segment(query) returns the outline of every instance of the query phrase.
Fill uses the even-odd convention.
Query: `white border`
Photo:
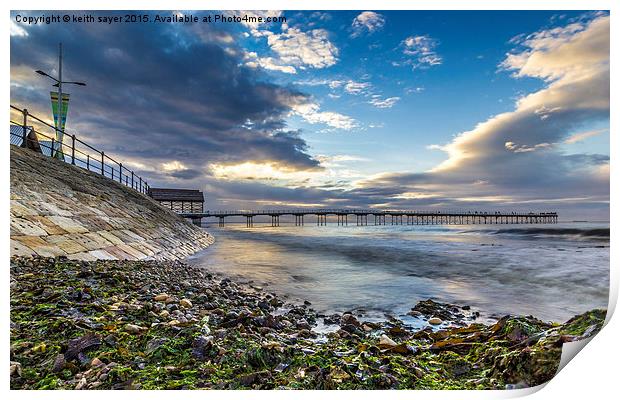
[[[229,399],[238,397],[267,398],[288,398],[293,396],[305,399],[313,399],[317,396],[333,398],[351,395],[357,399],[384,397],[395,398],[450,398],[459,399],[482,398],[502,398],[520,396],[533,392],[532,399],[554,398],[574,399],[607,398],[618,389],[614,382],[618,377],[620,324],[616,316],[587,346],[587,350],[580,353],[549,383],[541,391],[529,390],[506,392],[487,391],[483,392],[379,391],[356,391],[351,393],[303,391],[261,392],[245,392],[223,391],[217,392],[187,391],[182,393],[158,392],[138,392],[112,393],[104,391],[92,391],[81,393],[72,391],[54,392],[14,391],[9,393],[9,377],[6,369],[1,388],[8,398],[71,399],[86,397],[90,399],[108,399],[109,397],[163,399],[173,395],[180,395],[186,398],[201,398],[205,396]],[[9,4],[4,3],[5,17],[2,21],[6,38],[2,43],[1,54],[9,54],[9,9],[30,10],[62,9],[69,10],[160,9],[183,9],[260,10],[279,9],[302,10],[392,10],[406,9],[433,10],[611,10],[612,17],[611,38],[618,38],[614,15],[619,6],[617,1],[605,0],[582,1],[578,0],[447,0],[421,1],[383,0],[379,1],[359,0],[347,3],[333,0],[296,1],[266,0],[260,2],[247,0],[209,1],[186,0],[182,2],[157,0],[136,0],[129,2],[91,1],[86,4],[82,1],[68,0],[53,3],[41,0],[25,0]],[[9,260],[9,158],[8,143],[1,142],[4,165],[0,170],[2,181],[0,188],[3,209],[0,213],[2,234],[5,240],[1,249],[0,259]],[[1,349],[6,368],[8,364],[9,334],[8,326],[9,312],[8,263],[5,263],[5,279],[2,287],[3,345]],[[610,310],[616,307],[618,293],[618,257],[615,248],[617,240],[612,233],[611,244],[611,267]],[[618,112],[614,90],[611,91],[611,149],[618,150],[618,139],[614,125]],[[611,167],[611,198],[616,199],[618,192],[618,174]],[[618,40],[611,40],[611,57],[613,66],[618,65]],[[1,67],[5,77],[10,79],[9,62],[5,61]],[[1,94],[8,110],[10,92],[7,87]],[[617,221],[620,217],[618,210],[611,207],[610,220]],[[617,89],[617,80],[611,73],[611,89]]]

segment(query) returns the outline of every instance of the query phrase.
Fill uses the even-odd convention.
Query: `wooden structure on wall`
[[[204,196],[202,192],[198,190],[184,189],[154,188],[150,187],[147,194],[162,205],[162,206],[180,214],[195,213],[204,213]]]

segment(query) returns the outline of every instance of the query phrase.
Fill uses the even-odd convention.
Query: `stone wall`
[[[89,260],[102,259],[165,259],[170,260],[182,258],[213,244],[214,238],[203,230],[160,206],[150,198],[112,180],[52,158],[46,157],[33,151],[10,145],[10,185],[11,190],[10,225],[11,255],[66,256],[71,259]]]

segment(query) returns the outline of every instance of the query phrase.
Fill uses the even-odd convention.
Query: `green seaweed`
[[[563,342],[595,334],[602,327],[606,310],[592,310],[561,324],[549,324],[531,317],[506,316],[493,325],[474,324],[431,332],[411,332],[394,321],[374,325],[369,332],[355,331],[330,334],[328,341],[313,341],[314,334],[296,326],[298,320],[315,322],[319,316],[304,307],[281,317],[274,316],[275,307],[263,304],[278,304],[279,300],[272,295],[244,289],[180,263],[113,261],[81,262],[44,258],[14,258],[11,262],[11,335],[12,389],[204,389],[502,389],[511,383],[532,386],[551,380],[557,370]],[[194,316],[191,321],[172,323],[174,316],[160,317],[161,310],[175,312],[181,308],[175,299],[174,308],[153,299],[159,293],[192,300],[192,309],[180,313]],[[378,336],[393,333],[398,346],[380,345]],[[426,300],[423,309],[449,309],[454,307]],[[264,322],[267,315],[279,324],[269,325]],[[85,348],[75,348],[80,341],[89,343]],[[204,331],[205,320],[210,329]]]

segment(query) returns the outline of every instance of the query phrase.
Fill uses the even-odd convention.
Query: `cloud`
[[[381,29],[382,29],[385,24],[385,19],[382,15],[372,11],[364,11],[354,18],[352,24],[352,28],[353,32],[350,37],[355,37],[360,36],[363,32],[372,33]]]
[[[187,167],[181,162],[177,160],[172,160],[174,161],[166,162],[161,164],[163,171],[170,172],[180,171],[187,170]]]
[[[382,99],[380,95],[373,95],[369,103],[374,106],[378,108],[392,108],[400,99],[400,97],[395,97],[383,98]]]
[[[208,167],[214,177],[221,180],[248,180],[271,181],[285,181],[290,185],[291,183],[296,185],[309,179],[312,174],[322,174],[322,168],[312,168],[300,170],[278,162],[272,159],[272,161],[258,162],[250,161],[239,163],[211,163]]]
[[[332,128],[344,130],[352,130],[359,127],[359,125],[356,120],[348,116],[336,112],[326,111],[320,111],[320,107],[319,104],[312,102],[304,102],[302,103],[294,104],[292,107],[294,113],[302,117],[306,121],[312,124],[325,124]]]
[[[64,42],[67,79],[86,80],[87,88],[73,88],[67,129],[145,175],[152,185],[193,187],[205,190],[210,199],[209,208],[265,206],[274,204],[341,205],[356,207],[469,209],[474,208],[568,210],[580,218],[589,213],[604,217],[609,210],[609,157],[604,154],[565,154],[567,147],[593,136],[609,121],[609,15],[600,15],[570,23],[575,26],[549,29],[514,39],[514,48],[499,66],[499,72],[518,78],[539,79],[543,87],[517,99],[511,111],[492,116],[445,143],[433,147],[445,152],[445,160],[427,172],[366,174],[356,169],[362,161],[348,155],[312,156],[300,132],[290,128],[286,122],[293,114],[309,123],[349,131],[359,128],[360,123],[350,116],[322,109],[319,102],[299,89],[278,84],[263,70],[291,67],[298,73],[304,68],[328,68],[325,62],[337,62],[337,49],[320,64],[312,61],[320,52],[289,56],[272,49],[267,37],[280,34],[273,43],[291,51],[288,34],[311,42],[318,37],[300,28],[291,32],[286,24],[280,33],[266,32],[266,25],[255,26],[256,37],[245,38],[270,46],[266,54],[252,54],[227,38],[241,35],[229,25],[198,25],[190,30],[158,25],[84,26],[76,24],[24,27],[25,34],[11,36],[11,103],[27,107],[37,115],[49,116],[49,82],[30,71],[37,69],[53,71],[58,41]],[[430,45],[419,39],[400,45],[404,63],[416,68],[432,66],[424,56],[437,55],[437,42]],[[346,96],[348,82],[365,83],[365,79],[313,79],[303,76],[297,87],[321,83],[336,94]],[[382,95],[371,86],[357,91],[364,101],[385,104],[398,101]]]
[[[564,142],[564,143],[568,144],[572,144],[580,142],[588,138],[600,135],[600,134],[608,132],[608,129],[601,129],[597,130],[592,130],[573,134],[567,138]]]
[[[219,182],[237,182],[241,181],[265,184],[274,187],[284,187],[292,189],[304,188],[306,190],[312,190],[316,188],[323,190],[332,190],[337,187],[350,186],[351,179],[358,179],[363,176],[345,166],[350,163],[368,161],[360,157],[349,155],[334,155],[332,156],[317,156],[321,166],[303,170],[292,168],[277,161],[232,163],[213,163],[208,166],[211,176]],[[280,203],[282,199],[271,201],[272,205]],[[337,182],[336,178],[343,179]],[[325,200],[316,200],[321,202]]]
[[[406,57],[404,64],[412,66],[413,69],[422,68],[427,68],[442,64],[442,58],[435,50],[439,42],[427,35],[421,35],[419,36],[410,36],[404,39],[400,45],[402,52]]]
[[[357,82],[350,80],[344,85],[344,89],[347,93],[357,95],[366,92],[370,87],[371,89],[371,84],[367,82]]]
[[[505,147],[506,149],[515,153],[525,153],[534,151],[548,148],[554,145],[553,144],[544,142],[545,143],[539,143],[532,146],[522,145],[518,145],[510,141],[505,143]]]
[[[296,81],[295,84],[305,86],[329,86],[331,89],[335,89],[341,87],[344,83],[344,81],[340,80],[317,79],[312,79],[308,80]]]
[[[294,73],[299,69],[313,68],[320,69],[329,67],[337,63],[338,59],[339,50],[329,39],[329,33],[323,29],[314,29],[307,31],[302,31],[300,28],[290,27],[285,23],[281,25],[281,33],[276,33],[269,30],[254,29],[251,34],[256,37],[265,37],[267,40],[267,44],[274,55],[269,62],[272,70],[278,70],[289,73]],[[273,67],[278,65],[278,69]]]
[[[36,115],[49,116],[49,81],[29,71],[40,69],[53,72],[56,60],[57,42],[63,41],[65,53],[66,79],[83,80],[89,85],[85,88],[71,87],[72,100],[68,118],[68,130],[98,148],[104,149],[113,157],[147,167],[139,171],[153,184],[163,184],[171,179],[197,179],[205,175],[205,160],[214,163],[266,162],[276,160],[289,168],[304,169],[317,168],[320,163],[307,153],[308,147],[298,131],[289,129],[286,122],[292,110],[287,98],[295,97],[301,102],[310,100],[304,93],[271,82],[260,70],[244,66],[244,51],[234,44],[217,41],[204,41],[205,37],[226,37],[234,34],[229,25],[198,25],[192,29],[180,29],[174,26],[150,24],[95,25],[63,24],[26,28],[27,35],[11,36],[11,103],[28,109]],[[160,171],[147,166],[163,166]]]
[[[272,50],[279,55],[280,59],[285,63],[291,64],[295,66],[309,66],[315,68],[325,68],[333,65],[337,62],[338,50],[329,40],[327,31],[323,29],[316,29],[306,32],[296,28],[289,28],[280,34],[267,34],[267,41]]]
[[[410,87],[405,89],[405,93],[408,94],[416,94],[421,93],[426,89],[423,87]]]
[[[430,146],[446,153],[447,159],[428,171],[417,173],[384,173],[353,178],[352,184],[342,184],[339,179],[318,181],[312,186],[282,187],[275,190],[261,182],[227,182],[225,187],[217,186],[237,201],[250,204],[259,193],[263,202],[274,204],[290,202],[309,204],[343,204],[351,207],[471,209],[516,211],[521,210],[560,211],[561,218],[609,218],[609,157],[602,154],[564,154],[560,144],[581,140],[595,135],[587,127],[609,121],[609,17],[604,15],[579,21],[579,26],[567,30],[557,29],[565,34],[541,32],[514,41],[515,49],[500,66],[501,71],[509,71],[517,80],[520,76],[541,79],[544,84],[542,88],[517,99],[512,111],[496,115],[459,134],[450,143]],[[340,162],[317,156],[322,166],[328,170]],[[545,65],[548,61],[556,66],[557,70]],[[546,41],[545,47],[534,38]],[[559,54],[570,60],[558,60]],[[597,43],[595,50],[588,48]]]
[[[294,83],[304,86],[328,86],[331,90],[339,89],[343,89],[346,93],[354,95],[358,95],[362,94],[369,95],[373,85],[369,82],[363,82],[355,81],[350,79],[346,80],[326,79],[312,79],[308,80],[298,81]]]
[[[11,18],[10,23],[10,36],[28,36],[28,32],[23,28],[16,23],[13,18]]]
[[[477,197],[504,196],[503,207],[528,202],[534,202],[552,207],[558,206],[560,199],[586,198],[577,207],[590,207],[608,211],[609,193],[608,156],[595,154],[563,154],[555,144],[575,142],[599,133],[599,131],[588,131],[577,134],[570,133],[589,124],[598,124],[609,120],[609,15],[603,15],[567,26],[534,33],[514,42],[519,47],[501,63],[501,69],[511,71],[515,78],[526,77],[542,79],[546,83],[543,88],[518,99],[514,110],[494,116],[480,123],[471,130],[457,135],[449,144],[431,147],[446,151],[448,158],[430,171],[422,173],[384,174],[358,183],[358,188],[386,194],[399,187],[401,191],[433,193],[444,199],[433,204],[456,204],[460,201]]]
[[[241,17],[241,24],[245,26],[250,29],[250,33],[252,36],[256,36],[260,37],[262,34],[259,28],[265,25],[265,22],[260,22],[256,19],[261,16],[262,21],[266,21],[267,18],[274,18],[282,16],[282,10],[267,10],[263,11],[255,10],[231,10],[229,11],[225,11],[225,14]],[[244,18],[245,16],[250,18]]]
[[[294,74],[298,71],[292,66],[288,65],[281,65],[279,60],[277,60],[271,57],[258,57],[257,52],[247,52],[244,57],[246,61],[244,65],[253,68],[263,68],[269,70],[277,71],[289,74]]]
[[[330,156],[324,155],[317,155],[316,158],[320,163],[321,166],[326,167],[342,167],[344,163],[359,162],[366,162],[371,160],[366,158],[352,155],[341,154],[339,155],[334,155]]]
[[[369,98],[367,103],[377,108],[384,109],[393,107],[400,99],[400,97],[391,97],[385,98],[379,94],[375,94],[375,90],[370,82],[363,82],[351,80],[339,80],[315,79],[314,80],[298,81],[297,84],[311,86],[328,86],[333,90],[342,88],[345,93],[352,95],[361,95]],[[334,93],[330,93],[327,95],[331,98],[339,98],[341,95]],[[356,127],[357,125],[351,126]]]

